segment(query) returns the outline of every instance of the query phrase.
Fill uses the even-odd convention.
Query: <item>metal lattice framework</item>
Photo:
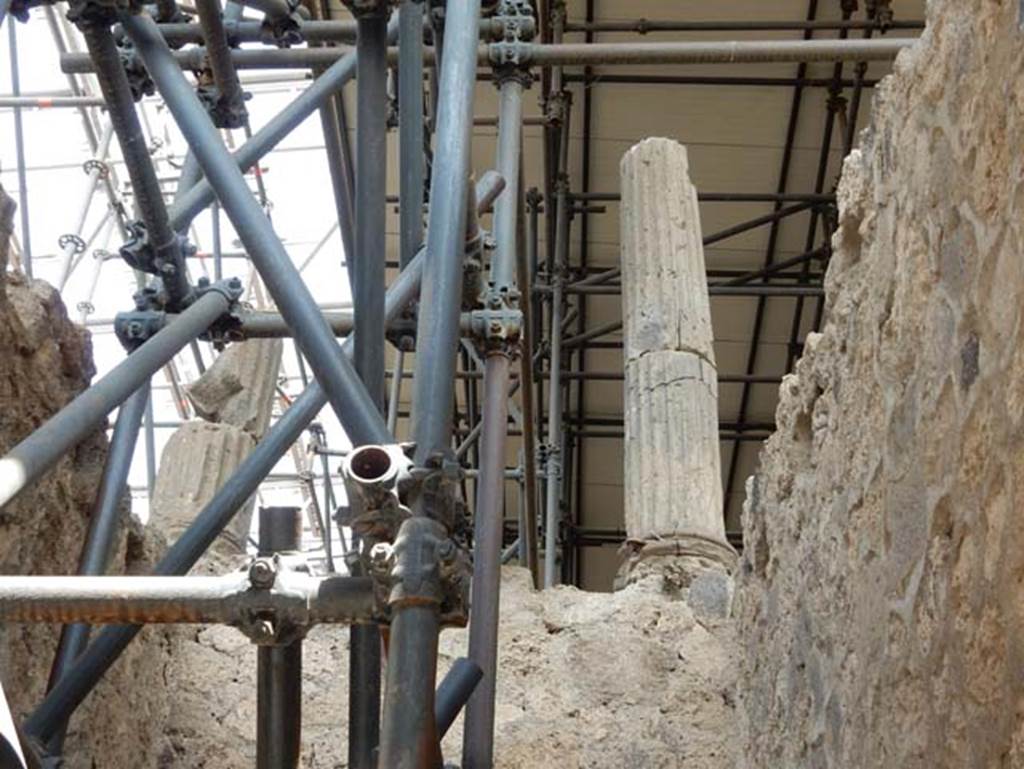
[[[112,321],[128,357],[0,459],[0,507],[15,498],[117,409],[111,447],[77,577],[0,577],[0,620],[65,622],[50,691],[23,725],[33,753],[55,761],[69,717],[140,630],[146,622],[214,622],[236,625],[259,645],[259,766],[297,765],[301,636],[315,622],[352,625],[350,767],[440,767],[440,737],[466,704],[464,767],[492,766],[500,564],[516,557],[543,586],[580,581],[580,548],[621,540],[621,531],[587,528],[583,512],[584,453],[590,441],[622,438],[621,420],[589,413],[585,383],[622,380],[622,372],[593,369],[594,351],[616,348],[620,320],[592,324],[587,299],[620,293],[620,269],[590,266],[589,228],[619,193],[591,190],[594,67],[606,85],[743,85],[793,89],[778,184],[771,192],[704,192],[702,202],[769,202],[773,212],[704,236],[706,246],[763,227],[771,232],[759,269],[709,272],[710,295],[747,297],[756,304],[745,369],[720,378],[742,387],[738,416],[719,427],[730,452],[725,499],[737,493],[740,446],[763,440],[774,426],[748,419],[752,386],[779,380],[758,373],[758,348],[770,300],[794,299],[786,371],[800,353],[802,330],[819,324],[835,206],[829,160],[834,141],[851,150],[872,61],[888,62],[912,40],[882,33],[921,29],[921,22],[894,19],[887,2],[842,3],[840,20],[818,20],[818,0],[810,0],[805,20],[790,22],[595,21],[595,0],[582,3],[583,20],[569,21],[564,2],[345,0],[352,20],[333,18],[327,3],[197,0],[193,9],[165,0],[152,6],[101,0],[74,0],[66,10],[87,48],[74,51],[62,8],[44,6],[72,91],[65,96],[31,97],[19,94],[15,26],[8,20],[15,91],[0,104],[17,110],[39,104],[81,110],[89,141],[88,185],[76,226],[61,242],[60,288],[83,263],[87,249],[119,236],[118,252],[93,259],[92,292],[106,260],[119,256],[136,270],[139,292],[135,306]],[[262,337],[291,337],[301,353],[302,385],[260,443],[159,562],[151,578],[104,577],[120,500],[139,431],[146,433],[150,488],[155,471],[151,379],[163,369],[177,387],[176,356],[189,349],[199,371],[205,366],[196,339],[228,343]],[[259,172],[255,194],[245,175],[313,112],[319,113],[337,220],[303,264],[297,264],[274,230]],[[301,550],[299,508],[263,508],[258,552],[243,573],[207,578],[185,576],[261,482],[299,481],[326,551],[326,561],[311,565]],[[240,71],[308,69],[313,82],[255,133],[250,130]],[[811,89],[826,89],[830,97],[813,188],[794,193],[789,184],[801,105]],[[326,310],[316,304],[301,271],[337,230],[354,296],[351,310]],[[190,146],[170,197],[161,182],[162,160],[146,139],[144,96],[155,91]],[[792,78],[630,74],[633,64],[794,63]],[[241,253],[225,252],[213,227],[212,276],[192,281],[188,264],[196,255],[195,217],[210,207],[234,225]],[[797,31],[799,40],[593,42],[597,34]],[[470,622],[469,654],[436,690],[437,637],[442,626]],[[525,189],[523,127],[542,126],[543,186]],[[471,168],[473,124],[498,127],[493,170]],[[21,122],[15,135],[22,191],[20,267],[32,275]],[[778,258],[780,225],[800,215],[808,218],[804,253]],[[326,406],[334,412],[354,447],[349,453],[330,447],[314,420]],[[498,92],[498,118],[474,116],[477,81],[491,79]],[[270,473],[309,429],[311,452],[287,479]],[[387,133],[397,127],[400,189],[387,196]],[[572,179],[569,129],[572,110],[582,110],[581,172]],[[352,533],[352,546],[341,536],[348,574],[333,573],[331,518]],[[135,217],[107,160],[114,140],[121,149]],[[348,506],[338,508],[327,458],[341,454]],[[400,227],[397,261],[389,264],[385,218],[397,202]],[[343,86],[356,81],[356,147],[350,148]],[[84,231],[90,200],[104,196],[109,210],[93,233]],[[0,15],[28,20],[30,1],[0,0]],[[539,91],[543,117],[524,119],[524,93]],[[386,682],[381,681],[380,625],[390,631]],[[240,304],[264,287],[276,311]],[[832,77],[810,78],[809,62],[833,63]],[[521,436],[518,463],[508,468],[508,436]],[[403,381],[412,378],[412,413],[401,410]],[[248,137],[234,152],[224,143],[234,129]],[[83,89],[85,73],[95,75],[98,93]],[[91,636],[87,624],[114,624]],[[507,487],[517,492],[507,517]],[[494,210],[488,231],[479,218]],[[575,221],[580,245],[570,248]]]

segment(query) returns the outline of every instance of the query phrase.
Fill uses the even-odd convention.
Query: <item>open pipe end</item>
[[[373,445],[358,447],[350,454],[348,463],[350,476],[355,480],[362,483],[379,483],[387,481],[395,476],[397,469],[390,453],[384,447]]]

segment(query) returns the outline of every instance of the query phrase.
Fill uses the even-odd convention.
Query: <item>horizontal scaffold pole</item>
[[[30,576],[0,577],[0,622],[52,622],[102,624],[138,623],[217,624],[243,626],[256,616],[272,615],[275,620],[304,628],[323,623],[345,623],[373,619],[373,582],[368,578],[341,576],[316,577],[306,573],[285,570],[278,574],[272,588],[254,589],[248,573],[241,571],[224,576]]]
[[[863,40],[811,40],[711,41],[707,42],[514,44],[498,43],[481,46],[477,52],[478,65],[499,61],[509,53],[508,45],[515,45],[517,54],[526,66],[622,66],[664,64],[682,65],[868,61],[888,61],[915,42],[915,38],[884,38]],[[234,50],[231,58],[238,69],[301,69],[331,65],[340,59],[353,54],[350,48],[332,48],[256,49]],[[66,74],[81,74],[92,72],[92,62],[86,54],[67,53],[60,57],[61,68]],[[198,47],[175,52],[175,60],[184,69],[201,69],[206,56],[205,48]],[[389,64],[398,64],[398,48],[390,48],[388,54]],[[425,51],[425,62],[433,63],[435,51],[429,47]]]

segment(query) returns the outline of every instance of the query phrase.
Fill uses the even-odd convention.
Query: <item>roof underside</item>
[[[831,194],[835,189],[843,155],[844,119],[829,118],[829,103],[837,94],[851,106],[855,101],[856,64],[782,64],[565,68],[572,97],[569,176],[572,193],[619,193],[619,159],[635,143],[649,136],[671,137],[687,146],[692,178],[700,193],[750,193]],[[714,296],[711,302],[719,376],[721,433],[744,439],[722,438],[721,454],[727,530],[739,534],[745,479],[756,470],[761,437],[772,430],[779,379],[791,367],[805,336],[820,320],[821,298]],[[609,589],[617,562],[615,539],[622,529],[622,438],[581,436],[574,442],[565,503],[581,540],[572,572],[584,588]],[[752,22],[842,19],[841,0],[733,0],[711,3],[688,0],[569,0],[569,22],[638,20]],[[762,226],[706,246],[705,257],[710,281],[729,278],[795,257],[828,244],[825,208],[819,205],[784,218],[778,227]],[[579,275],[616,267],[619,262],[619,211],[615,201],[598,201],[573,217],[569,263]],[[622,381],[610,379],[570,383],[565,420],[586,433],[616,433],[623,410]],[[597,42],[684,40],[801,39],[804,31],[690,31],[593,34]],[[777,210],[773,202],[701,202],[704,238]],[[570,359],[568,370],[622,374],[621,331],[594,339],[592,347]],[[585,296],[567,333],[571,335],[621,319],[620,297],[613,295]],[[528,124],[524,132],[525,187],[544,189],[542,127]],[[472,153],[477,176],[495,165],[495,127],[477,126]],[[821,285],[823,262],[815,261],[782,272],[771,285]],[[622,82],[642,76],[780,79],[779,84]],[[869,65],[856,122],[859,130],[869,123],[874,83],[891,69],[889,64]],[[895,20],[918,21],[924,18],[924,0],[892,0]],[[496,89],[484,81],[478,86],[476,115],[493,117],[497,111]],[[540,81],[528,92],[525,109],[528,119],[542,116]],[[397,137],[392,136],[389,194],[398,194]],[[398,221],[392,210],[387,224],[392,251],[397,251]],[[517,497],[508,494],[509,521],[516,519]],[[792,80],[801,73],[814,83],[798,89]],[[584,32],[569,32],[565,42],[585,42]],[[518,437],[509,450],[509,465],[517,464]],[[335,1],[332,16],[347,19],[348,13]],[[755,383],[728,381],[750,375],[767,380]],[[814,31],[814,38],[835,38],[838,31]],[[915,36],[919,31],[903,29],[888,34]],[[842,83],[837,92],[829,87],[838,74]],[[866,19],[863,3],[853,19]],[[849,37],[864,37],[865,30],[853,30]],[[540,253],[545,254],[542,223]]]

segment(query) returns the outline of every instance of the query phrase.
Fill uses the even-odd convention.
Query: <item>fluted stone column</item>
[[[640,564],[662,566],[684,559],[687,564],[731,568],[736,555],[725,539],[718,433],[717,379],[697,194],[689,178],[687,154],[685,147],[669,139],[650,138],[633,147],[621,161],[621,244],[625,385],[625,520],[628,539],[621,584],[644,572]]]
[[[194,420],[183,425],[174,433],[164,449],[150,508],[150,522],[164,531],[171,541],[177,538],[249,454],[266,431],[270,420],[282,353],[282,342],[278,339],[259,339],[231,345],[198,380],[187,388],[187,394],[197,413],[207,421]],[[226,556],[245,553],[254,503],[251,498],[236,515],[214,545],[214,552]]]
[[[194,420],[184,424],[175,431],[164,448],[150,506],[150,523],[158,527],[173,543],[255,447],[255,439],[245,431],[231,425]],[[250,498],[218,539],[213,548],[223,554],[244,553],[252,514],[253,502]]]

